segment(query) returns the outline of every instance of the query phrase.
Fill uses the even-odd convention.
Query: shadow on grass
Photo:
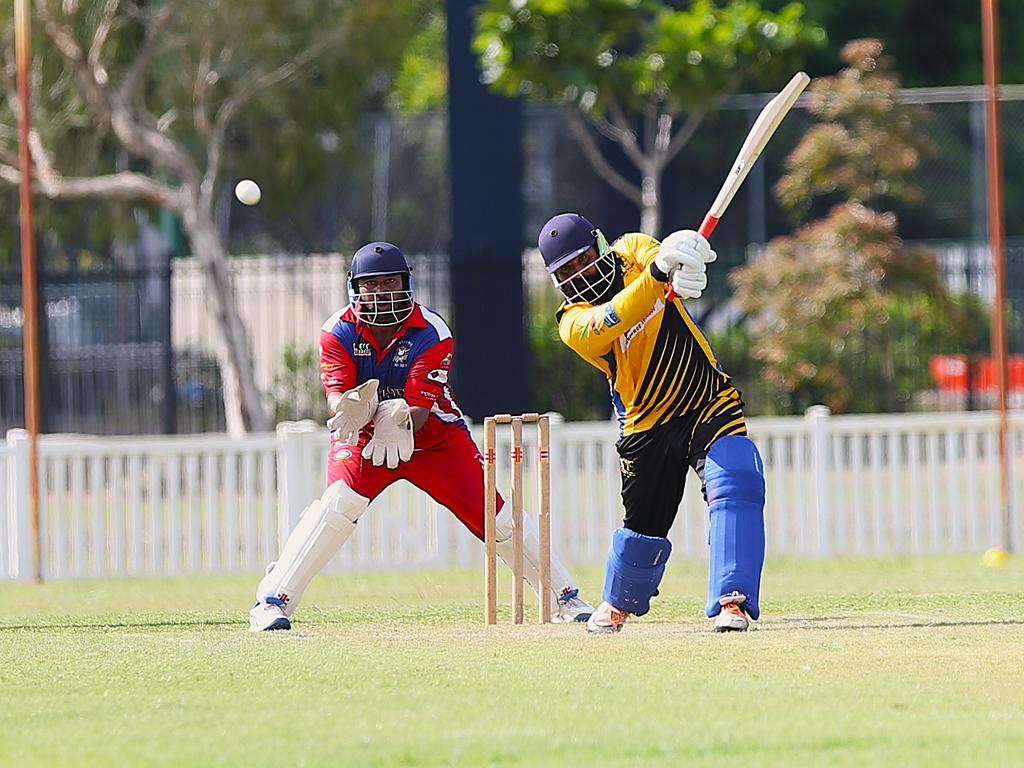
[[[924,620],[901,622],[867,622],[845,623],[849,617],[779,617],[769,622],[753,624],[754,632],[772,632],[806,630],[899,630],[903,629],[1000,626],[1024,626],[1024,619],[954,620]],[[249,625],[244,619],[198,620],[167,619],[136,622],[128,621],[108,622],[104,621],[65,623],[53,621],[42,623],[0,624],[0,632],[20,630],[112,630],[168,628],[197,629],[208,627],[236,627]],[[679,626],[680,622],[668,620],[662,621],[645,620],[641,626],[650,629],[658,627],[670,628],[675,633],[705,634],[711,630],[703,623],[699,625]],[[349,623],[343,620],[336,622],[306,620],[301,625],[308,629],[338,626]],[[390,629],[399,626],[416,626],[418,622],[410,621],[389,624]],[[271,633],[285,635],[289,633]]]
[[[191,620],[170,619],[166,620],[142,621],[141,622],[123,621],[108,622],[104,621],[69,623],[60,622],[9,624],[0,623],[0,632],[4,631],[34,629],[129,629],[162,628],[175,627],[192,629],[206,627],[231,626],[247,626],[248,622],[244,619],[218,620]]]
[[[939,620],[933,621],[923,620],[911,622],[885,623],[842,623],[842,618],[823,618],[784,618],[781,625],[767,625],[760,629],[790,629],[796,627],[824,630],[845,629],[895,629],[949,627],[997,626],[1024,626],[1024,620],[1007,619],[975,620]]]
[[[1024,626],[1024,619],[948,620],[933,620],[921,619],[910,621],[855,621],[848,617],[774,617],[770,621],[756,622],[751,625],[751,633],[770,633],[812,631],[857,630],[906,630],[926,628],[954,628],[1016,626]],[[656,631],[662,628],[673,634],[709,634],[713,631],[711,627],[703,622],[697,624],[679,622],[670,620],[645,620],[631,626],[642,627],[648,631]]]

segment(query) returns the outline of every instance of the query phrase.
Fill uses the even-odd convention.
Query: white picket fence
[[[51,435],[39,439],[41,537],[45,578],[206,573],[257,573],[271,560],[304,506],[324,489],[327,432],[310,422],[280,424],[276,433],[235,438],[219,435],[168,437],[94,437]],[[926,553],[979,551],[1002,541],[1002,511],[999,504],[996,417],[993,412],[833,417],[820,407],[801,417],[749,419],[751,433],[765,458],[767,482],[766,524],[770,556],[797,555]],[[596,564],[604,559],[610,533],[622,519],[613,423],[556,423],[552,427],[553,542],[566,562]],[[334,565],[337,569],[418,568],[476,564],[481,560],[479,545],[448,512],[406,482],[399,482],[374,503]],[[33,575],[28,493],[28,445],[25,432],[13,429],[0,447],[0,578],[29,578]],[[692,472],[672,535],[676,557],[704,557],[707,536],[706,511]],[[1009,432],[1011,510],[1019,510],[1024,491],[1024,414],[1013,414]],[[508,488],[508,436],[499,434],[499,485]],[[536,477],[528,461],[526,476],[527,509],[535,511]],[[1020,515],[1013,516],[1012,531],[1016,544],[1022,541]],[[526,429],[527,455],[535,452],[535,435]]]
[[[228,261],[239,314],[249,332],[256,383],[263,392],[272,391],[275,377],[281,373],[284,352],[291,345],[302,351],[318,346],[320,326],[333,314],[348,304],[347,277],[351,255],[333,254],[306,254],[300,257],[236,256]],[[175,350],[201,352],[211,355],[217,342],[216,320],[209,315],[208,289],[202,265],[194,258],[172,259],[172,339]],[[449,317],[449,295],[447,259],[438,255],[410,253],[407,257],[413,272],[417,301]]]

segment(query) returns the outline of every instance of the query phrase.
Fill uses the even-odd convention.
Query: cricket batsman
[[[320,330],[320,371],[331,416],[327,424],[331,432],[328,460],[328,487],[322,496],[305,509],[276,562],[270,564],[256,591],[256,602],[250,611],[250,628],[253,632],[291,629],[291,617],[310,581],[339,551],[374,498],[395,481],[405,479],[446,507],[479,539],[483,538],[484,480],[481,454],[473,442],[449,382],[454,352],[453,336],[442,317],[414,300],[410,268],[400,248],[387,242],[372,242],[355,252],[348,277],[350,304],[329,318]],[[587,621],[593,609],[581,599],[574,579],[553,555],[551,593],[538,598],[551,600],[553,622]],[[534,520],[524,515],[524,574],[537,593],[539,582],[539,537]],[[498,555],[508,564],[512,556],[512,515],[499,496],[496,523]]]
[[[549,274],[565,299],[556,316],[561,340],[607,377],[621,437],[617,440],[625,515],[621,527],[614,531],[606,566],[603,601],[587,622],[590,633],[618,633],[629,615],[646,615],[658,590],[672,546],[667,537],[681,501],[689,466],[699,475],[710,515],[710,560],[706,612],[716,631],[744,631],[759,614],[759,590],[765,544],[763,512],[765,493],[763,463],[754,443],[747,436],[741,396],[717,362],[710,345],[684,306],[683,299],[698,299],[706,286],[706,265],[717,258],[706,239],[690,229],[671,233],[662,243],[642,233],[625,234],[611,245],[591,222],[575,212],[552,217],[539,233],[539,249]]]

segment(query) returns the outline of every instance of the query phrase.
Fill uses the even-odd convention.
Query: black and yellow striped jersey
[[[610,245],[622,269],[624,287],[609,302],[599,305],[580,303],[563,305],[557,313],[561,340],[608,377],[613,402],[622,436],[639,433],[663,424],[677,416],[708,410],[735,410],[742,425],[740,394],[729,384],[730,376],[720,369],[709,343],[679,299],[666,303],[667,284],[656,280],[649,267],[659,250],[659,241],[644,234],[632,233],[623,236]]]

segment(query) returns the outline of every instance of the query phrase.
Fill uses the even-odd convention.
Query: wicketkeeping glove
[[[391,399],[380,402],[374,415],[374,434],[363,449],[362,458],[371,460],[373,466],[380,466],[386,462],[388,469],[396,469],[400,461],[408,461],[412,456],[414,448],[414,431],[410,409],[405,399]]]
[[[377,409],[379,401],[378,396],[379,379],[370,379],[362,384],[343,393],[332,393],[328,398],[328,405],[334,415],[327,421],[326,427],[344,442],[353,445],[358,442],[359,431],[368,423]]]

